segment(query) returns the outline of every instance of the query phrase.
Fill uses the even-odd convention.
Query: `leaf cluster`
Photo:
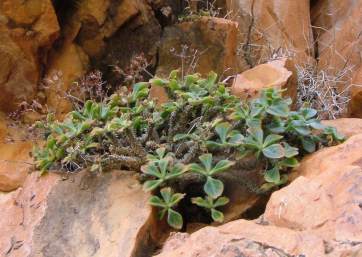
[[[93,172],[100,172],[112,169],[126,169],[140,172],[144,190],[153,192],[154,196],[150,200],[150,204],[160,208],[160,218],[167,216],[167,221],[173,228],[180,229],[183,225],[183,219],[177,208],[179,203],[187,200],[185,188],[180,186],[180,182],[196,182],[200,189],[200,195],[191,199],[190,203],[207,210],[215,222],[223,222],[223,213],[219,210],[230,201],[223,195],[225,186],[223,176],[229,172],[240,169],[245,159],[254,158],[264,176],[265,183],[259,187],[262,192],[287,183],[289,170],[298,165],[298,160],[304,155],[315,151],[321,147],[343,141],[343,137],[333,127],[325,127],[316,118],[317,114],[316,110],[306,107],[296,111],[290,110],[291,100],[282,97],[282,91],[271,88],[262,91],[260,97],[246,103],[230,94],[230,90],[222,83],[218,82],[218,75],[212,72],[205,78],[198,73],[180,77],[178,70],[172,72],[168,78],[154,78],[149,81],[135,84],[131,93],[124,90],[114,94],[100,102],[88,100],[80,110],[70,112],[63,121],[56,121],[51,117],[43,124],[39,124],[46,130],[46,143],[33,151],[37,166],[43,172],[55,169],[70,172],[86,168]],[[159,106],[149,95],[151,85],[164,88],[170,100]]]

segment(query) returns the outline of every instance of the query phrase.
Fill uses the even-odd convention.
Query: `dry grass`
[[[336,119],[346,113],[348,104],[350,100],[349,92],[350,84],[350,78],[353,71],[353,67],[347,66],[335,74],[331,74],[325,70],[318,71],[317,67],[308,65],[296,65],[298,81],[298,89],[297,106],[300,107],[306,104],[318,110],[320,120],[321,119]],[[343,88],[343,90],[339,89]]]

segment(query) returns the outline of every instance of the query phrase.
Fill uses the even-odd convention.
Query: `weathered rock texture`
[[[23,101],[33,99],[36,93],[37,84],[42,74],[42,66],[45,62],[47,53],[52,44],[59,34],[59,27],[56,15],[52,5],[51,0],[34,0],[30,1],[12,0],[4,0],[0,2],[0,86],[1,90],[0,101],[0,110],[8,112],[16,109],[17,105]]]
[[[351,117],[362,118],[362,66],[361,66],[354,76],[350,90],[351,94],[351,100],[349,104],[349,114]]]
[[[0,207],[1,211],[0,228],[0,255],[12,257],[87,257],[92,256],[105,257],[119,257],[148,256],[151,237],[150,232],[153,221],[151,210],[147,205],[148,195],[143,192],[138,182],[127,172],[115,171],[98,177],[83,173],[70,177],[63,181],[59,175],[51,174],[41,177],[36,173],[31,174],[27,179],[23,187],[11,193],[0,195]]]
[[[294,60],[298,63],[308,62],[310,57],[314,56],[313,41],[312,32],[310,24],[310,6],[308,0],[295,1],[281,0],[249,0],[245,1],[237,0],[227,0],[227,5],[232,17],[239,22],[240,38],[239,38],[242,48],[241,57],[244,59],[245,67],[251,68],[261,61],[267,61],[282,49],[294,56]]]
[[[32,159],[29,154],[32,150],[33,142],[27,139],[27,130],[23,128],[17,126],[13,126],[12,121],[5,117],[5,115],[0,113],[0,191],[6,192],[14,190],[21,186],[24,182],[28,173],[29,169],[31,167]]]
[[[318,57],[319,61],[318,66],[320,70],[324,70],[329,75],[339,75],[339,80],[344,82],[338,84],[341,91],[350,86],[353,77],[355,73],[361,65],[361,58],[360,54],[362,47],[361,29],[362,23],[362,19],[361,15],[362,9],[362,1],[347,0],[343,1],[337,0],[321,0],[312,8],[312,24],[316,26],[315,31],[318,49]],[[343,70],[347,71],[345,75],[341,77]]]
[[[329,120],[323,120],[322,123],[323,125],[335,127],[337,131],[343,135],[348,138],[355,135],[362,134],[362,119],[356,118],[339,118],[341,119]]]
[[[199,72],[202,74],[206,74],[213,70],[219,74],[233,74],[238,71],[236,51],[237,49],[237,23],[229,20],[218,18],[203,17],[192,22],[185,22],[165,28],[160,47],[159,54],[159,64],[156,73],[159,75],[168,76],[170,71],[181,68],[184,68],[184,74],[195,72]]]
[[[116,84],[119,74],[115,71],[119,69],[124,70],[130,63],[133,57],[143,53],[152,66],[156,63],[157,45],[161,35],[161,29],[160,25],[156,19],[153,11],[147,1],[143,0],[131,0],[119,1],[105,0],[101,1],[95,0],[79,1],[72,13],[67,19],[62,30],[62,39],[57,47],[54,48],[50,55],[48,67],[46,73],[46,77],[52,77],[54,73],[61,71],[61,81],[50,86],[47,92],[49,107],[55,111],[60,115],[70,111],[70,103],[64,100],[64,91],[69,90],[74,82],[91,69],[100,69],[104,74],[108,81]]]
[[[192,234],[174,234],[157,257],[196,256],[202,257],[213,256],[281,256],[285,257],[296,256],[335,256],[362,256],[362,232],[361,228],[362,216],[361,208],[362,172],[362,154],[360,150],[362,146],[362,133],[348,139],[344,144],[322,150],[306,158],[297,171],[300,176],[288,186],[272,194],[263,217],[255,221],[238,220],[219,227],[206,227]]]

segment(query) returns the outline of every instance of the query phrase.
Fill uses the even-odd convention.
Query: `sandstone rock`
[[[292,73],[285,68],[286,59],[282,60],[272,61],[268,63],[259,65],[236,76],[236,77],[232,86],[231,91],[233,94],[243,99],[249,99],[258,97],[263,89],[272,88],[270,87],[281,89],[285,87]]]
[[[0,98],[0,109],[7,112],[14,110],[20,102],[32,99],[36,92],[36,87],[41,75],[41,65],[45,63],[46,54],[59,33],[59,25],[52,4],[50,0],[35,0],[31,1],[9,0],[5,0],[0,2],[0,15],[2,18],[0,24],[0,31],[1,35],[0,44],[0,86],[2,90],[2,94]]]
[[[311,6],[311,19],[312,23],[315,27],[314,29],[317,35],[323,34],[330,29],[339,24],[349,16],[351,11],[354,6],[359,1],[349,0],[319,0],[315,2],[314,6]]]
[[[242,49],[240,56],[244,61],[244,67],[251,68],[258,64],[269,60],[277,55],[291,55],[295,63],[304,63],[309,62],[309,57],[313,55],[313,39],[310,21],[310,1],[306,0],[297,1],[279,0],[264,0],[256,1],[250,0],[242,1],[226,0],[228,10],[239,24],[240,36],[239,41]]]
[[[274,193],[268,203],[264,216],[267,221],[274,226],[287,228],[298,231],[305,231],[318,236],[328,242],[361,242],[362,238],[362,232],[361,228],[362,216],[360,205],[362,198],[359,192],[362,190],[362,167],[361,163],[356,163],[356,166],[346,166],[335,169],[320,170],[319,174],[312,178],[300,177],[292,182],[289,186]]]
[[[258,225],[253,222],[244,220],[237,220],[219,227],[206,227],[190,235],[175,234],[166,244],[161,254],[155,256],[160,257],[189,257],[193,256],[204,257],[214,256],[221,257],[228,257],[243,256],[248,257],[265,256],[272,257],[281,256],[286,257],[291,255],[296,256],[302,252],[306,256],[323,256],[318,254],[323,251],[323,240],[312,235],[304,234],[284,228],[279,228],[272,226],[264,226]]]
[[[185,74],[194,72],[198,72],[205,75],[212,70],[219,74],[228,74],[237,72],[236,61],[236,50],[237,44],[236,40],[237,30],[237,23],[224,19],[207,17],[203,17],[192,22],[185,22],[165,28],[160,47],[159,54],[159,64],[156,73],[161,76],[168,76],[170,71],[175,69],[182,68],[182,61],[180,55],[185,55],[184,60],[185,64],[183,68]],[[191,63],[194,53],[196,64],[194,71]]]
[[[337,10],[329,12],[323,15],[328,15],[334,19],[330,29],[321,33],[318,37],[318,46],[319,58],[318,66],[319,70],[324,70],[328,75],[333,76],[339,75],[338,80],[343,82],[338,83],[339,90],[342,91],[346,89],[351,83],[351,81],[355,73],[361,65],[360,53],[362,48],[362,39],[360,36],[360,28],[362,25],[362,19],[361,15],[362,9],[362,1],[321,1],[324,2],[330,2],[331,6],[341,7]],[[347,73],[341,76],[341,71],[345,70]],[[346,15],[338,15],[340,11]],[[329,6],[329,3],[324,4]]]
[[[342,144],[335,146],[322,149],[317,152],[310,155],[304,158],[300,165],[295,171],[296,175],[303,176],[307,178],[311,178],[316,176],[322,172],[331,170],[334,171],[343,170],[347,166],[358,165],[361,161],[362,156],[361,151],[362,138],[362,134],[358,134],[351,137]]]
[[[65,97],[65,92],[69,90],[74,82],[87,72],[89,65],[89,58],[79,46],[73,43],[67,43],[62,46],[61,49],[53,51],[50,56],[49,61],[48,69],[46,77],[48,81],[48,87],[46,91],[47,97],[47,103],[51,110],[55,111],[58,117],[63,115],[70,111],[72,107],[70,103]]]
[[[349,114],[351,117],[362,118],[362,66],[361,66],[354,76],[350,90],[351,98],[351,100],[349,104]]]
[[[32,162],[29,152],[30,153],[32,149],[32,142],[26,142],[4,143],[0,143],[0,191],[6,192],[14,190],[21,186],[25,180],[29,170],[32,165],[28,164]]]
[[[36,172],[30,175],[22,188],[9,194],[0,194],[0,209],[2,210],[0,222],[0,250],[1,256],[20,257],[34,256],[55,257],[84,257],[92,256],[105,257],[114,257],[142,256],[147,253],[151,238],[150,231],[152,224],[151,209],[147,206],[148,195],[143,192],[140,185],[129,172],[114,171],[98,177],[83,173],[72,176],[62,182],[60,175],[49,174],[41,178]]]
[[[325,149],[316,153],[302,161],[300,177],[284,188],[273,193],[266,207],[265,215],[256,221],[237,220],[218,227],[207,227],[191,234],[174,233],[164,246],[162,251],[157,257],[181,257],[196,256],[202,257],[215,256],[244,256],[248,257],[263,256],[277,257],[304,256],[327,257],[362,256],[362,232],[361,228],[362,216],[361,210],[362,172],[362,155],[360,150],[362,146],[362,133],[350,138],[342,145]]]
[[[25,180],[29,170],[31,167],[32,159],[29,153],[31,152],[33,143],[26,138],[27,129],[14,125],[4,114],[0,114],[0,191],[6,192],[14,190],[21,186]]]
[[[322,123],[323,124],[327,126],[331,126],[336,128],[338,132],[342,134],[346,137],[348,138],[355,135],[362,134],[362,119],[356,118],[339,118],[341,119],[329,120],[323,120]]]
[[[156,64],[157,46],[161,33],[161,28],[147,0],[126,0],[122,1],[108,0],[96,1],[98,0],[88,0],[78,2],[73,15],[60,14],[65,21],[62,30],[63,38],[59,43],[58,47],[53,49],[50,55],[50,63],[46,70],[46,75],[51,76],[56,71],[60,71],[63,75],[63,90],[70,88],[72,82],[78,79],[85,73],[94,69],[102,71],[104,80],[117,87],[121,82],[120,70],[125,71],[134,57],[144,54],[148,62],[153,65]],[[59,93],[52,92],[48,97],[48,104],[55,109],[59,108],[58,113],[63,113],[69,110],[69,103],[59,100]]]
[[[349,104],[349,114],[351,117],[362,118],[362,86],[361,84],[359,85],[353,85],[350,90],[351,92],[351,100]]]
[[[294,99],[297,97],[297,86],[298,81],[297,66],[311,65],[315,65],[313,38],[310,20],[310,0],[295,1],[283,0],[260,0],[256,1],[252,0],[226,0],[227,6],[230,16],[237,21],[239,25],[238,46],[238,65],[242,71],[244,71],[271,60],[288,57],[286,68],[294,74],[290,77],[287,87],[287,95]]]

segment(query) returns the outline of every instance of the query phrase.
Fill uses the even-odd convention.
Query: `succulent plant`
[[[263,192],[287,183],[289,170],[298,165],[298,161],[304,154],[312,152],[326,145],[332,145],[343,141],[343,136],[339,134],[335,128],[323,126],[316,118],[317,113],[314,109],[305,107],[295,111],[290,110],[291,100],[283,98],[281,90],[270,88],[263,90],[259,98],[245,102],[230,94],[230,89],[218,81],[217,73],[212,72],[204,79],[199,73],[181,76],[176,69],[166,78],[153,78],[148,82],[135,83],[132,92],[115,93],[99,103],[92,100],[86,101],[83,108],[69,113],[63,121],[55,121],[51,115],[41,126],[47,135],[46,142],[43,146],[34,150],[34,157],[38,168],[44,173],[49,170],[56,169],[72,172],[81,169],[88,169],[92,172],[103,172],[113,169],[125,169],[138,171],[145,190],[153,193],[149,204],[161,208],[160,217],[167,215],[167,221],[173,228],[180,229],[183,222],[182,215],[173,209],[178,203],[195,205],[199,208],[207,208],[215,221],[222,222],[223,214],[217,208],[227,204],[228,200],[223,194],[225,185],[222,178],[227,172],[239,169],[247,158],[255,158],[266,182],[260,186]],[[163,87],[169,96],[168,102],[158,106],[155,100],[148,97],[152,85]],[[197,185],[200,195],[189,200],[186,183],[192,183]]]

